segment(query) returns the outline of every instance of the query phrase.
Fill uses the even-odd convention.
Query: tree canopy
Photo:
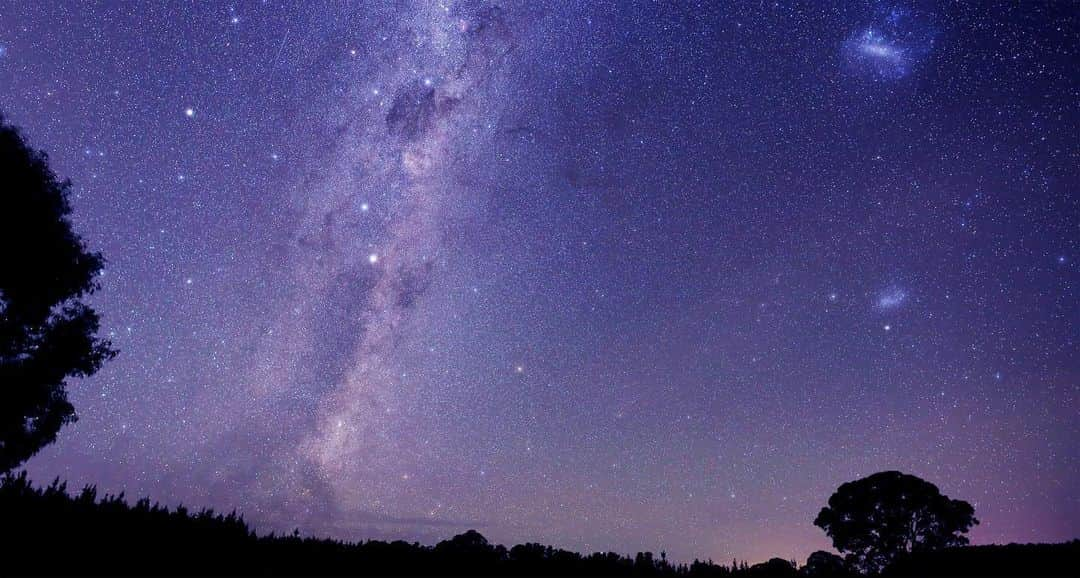
[[[874,573],[880,572],[905,554],[928,551],[968,544],[968,539],[964,534],[979,521],[974,516],[974,509],[968,502],[948,498],[933,484],[915,476],[895,471],[885,471],[841,485],[815,519],[814,524],[824,529],[836,549],[846,554],[848,565],[863,572]]]
[[[0,173],[4,182],[0,194],[0,473],[17,467],[43,447],[53,442],[62,426],[77,419],[65,386],[68,378],[90,376],[115,354],[109,342],[97,338],[100,317],[82,299],[98,289],[96,278],[104,264],[101,254],[89,251],[81,238],[72,230],[68,197],[71,182],[59,180],[49,168],[46,155],[29,147],[18,130],[0,117]]]

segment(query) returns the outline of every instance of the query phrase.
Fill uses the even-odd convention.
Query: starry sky
[[[1071,2],[458,2],[443,0],[75,3],[1,1],[0,6],[0,108],[73,184],[74,226],[108,261],[94,304],[121,356],[69,390],[81,418],[27,465],[31,475],[192,506],[239,510],[261,530],[432,542],[474,527],[498,543],[536,541],[581,550],[665,550],[677,560],[799,558],[829,543],[811,520],[838,484],[888,468],[916,474],[976,506],[975,542],[1054,541],[1080,536],[1080,350],[1080,104],[1080,13]]]

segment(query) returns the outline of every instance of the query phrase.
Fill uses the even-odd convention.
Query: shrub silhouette
[[[115,353],[108,342],[96,338],[100,318],[81,299],[98,288],[95,279],[103,264],[101,254],[88,252],[82,240],[73,232],[68,217],[71,211],[68,201],[69,181],[59,181],[49,168],[46,155],[27,146],[19,131],[0,118],[0,173],[4,181],[0,199],[0,385],[0,473],[12,470],[55,439],[60,427],[77,419],[74,409],[66,397],[65,381],[68,377],[93,375]]]
[[[878,573],[903,555],[968,544],[965,533],[978,522],[969,503],[942,495],[936,486],[915,476],[895,471],[887,471],[841,485],[815,519],[814,524],[824,529],[838,551],[846,553],[848,566],[869,573]]]

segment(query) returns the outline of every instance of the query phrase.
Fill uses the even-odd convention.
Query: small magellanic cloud
[[[880,309],[887,310],[899,308],[908,300],[908,294],[904,289],[897,287],[891,287],[881,292],[876,298],[876,306]]]

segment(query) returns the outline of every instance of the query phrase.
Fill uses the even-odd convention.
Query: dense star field
[[[81,419],[27,466],[34,480],[61,478],[177,504],[239,510],[261,530],[432,542],[474,527],[497,542],[535,541],[583,550],[666,550],[673,559],[798,557],[829,544],[812,519],[839,483],[894,468],[923,477],[976,508],[975,543],[1072,540],[1080,533],[1080,398],[1080,153],[1080,76],[1077,71],[1080,12],[1074,3],[752,2],[373,2],[89,3],[1,1],[0,6],[0,108],[74,185],[74,226],[109,261],[94,303],[120,356],[70,391]]]

